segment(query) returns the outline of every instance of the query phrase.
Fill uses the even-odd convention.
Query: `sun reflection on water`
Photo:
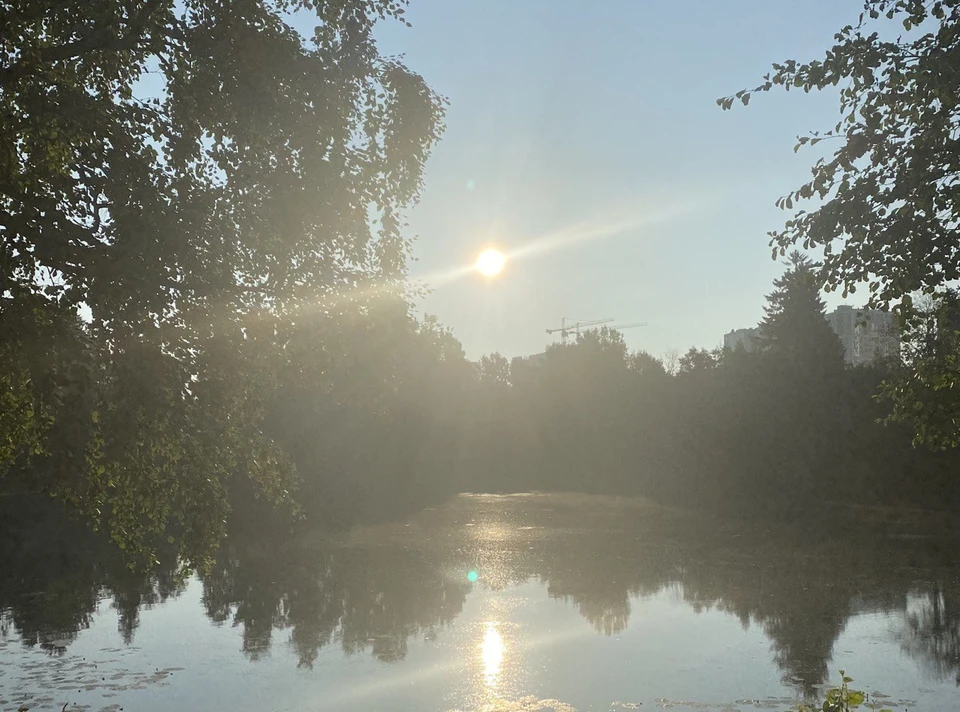
[[[504,654],[504,642],[495,622],[487,622],[482,642],[480,647],[481,657],[483,664],[485,685],[491,691],[495,689],[499,678]]]

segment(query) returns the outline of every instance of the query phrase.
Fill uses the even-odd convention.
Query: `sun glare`
[[[493,622],[487,622],[480,648],[485,683],[488,688],[495,688],[499,676],[504,655],[504,643],[501,635],[497,628],[497,624]]]
[[[476,270],[485,276],[490,277],[497,276],[502,271],[507,259],[506,255],[494,248],[489,248],[482,251],[477,258],[475,265]]]

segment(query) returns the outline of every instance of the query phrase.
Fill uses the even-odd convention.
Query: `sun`
[[[485,276],[490,277],[494,277],[501,273],[505,265],[507,258],[505,254],[494,248],[487,248],[480,253],[477,258],[474,266],[476,270]]]

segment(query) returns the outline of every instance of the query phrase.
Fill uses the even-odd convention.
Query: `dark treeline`
[[[149,477],[150,468],[124,450],[62,497],[76,510],[102,506],[93,521],[164,535],[140,540],[151,548],[178,543],[183,557],[208,557],[232,520],[234,530],[260,531],[268,522],[280,527],[334,528],[401,517],[460,492],[570,491],[647,496],[659,501],[753,518],[802,520],[818,513],[825,502],[952,508],[960,507],[959,453],[913,447],[913,431],[901,423],[881,423],[890,406],[875,395],[913,361],[952,347],[951,295],[930,307],[927,325],[908,334],[903,360],[846,368],[840,342],[825,320],[813,264],[795,254],[772,290],[754,349],[730,351],[691,349],[670,365],[644,352],[630,353],[617,331],[587,331],[570,344],[556,344],[534,359],[508,360],[495,354],[470,363],[453,335],[431,319],[415,320],[404,301],[385,300],[353,313],[301,315],[293,322],[263,320],[247,327],[236,358],[257,365],[256,397],[236,406],[249,416],[255,402],[257,449],[247,464],[230,454],[231,439],[216,443],[217,431],[188,431],[181,442],[169,425],[185,415],[163,379],[145,380],[98,365],[94,351],[82,370],[94,390],[124,386],[124,396],[100,418],[102,451],[136,439],[156,421],[167,433],[150,444],[162,470],[194,463],[175,451],[191,444],[225,459],[215,463],[222,500],[184,487],[171,493],[162,487],[178,479]],[[47,434],[51,447],[23,457],[2,482],[5,498],[62,493],[74,432],[83,428],[59,419]],[[65,399],[91,397],[69,379],[50,388]],[[251,464],[285,472],[281,481],[246,474]],[[164,512],[180,505],[187,516],[162,527]],[[201,385],[220,395],[214,385],[234,377],[225,369]],[[100,488],[122,492],[119,519],[109,514],[116,505]],[[86,327],[78,320],[74,331],[81,339]]]
[[[369,654],[387,663],[405,658],[410,641],[444,635],[444,629],[460,615],[469,592],[476,587],[501,589],[533,579],[543,583],[552,597],[568,602],[599,634],[616,635],[628,627],[633,599],[673,589],[695,612],[717,609],[763,630],[785,681],[807,695],[827,680],[835,642],[853,615],[872,612],[895,614],[893,629],[904,651],[938,679],[960,679],[960,590],[951,574],[959,549],[917,537],[897,538],[898,526],[886,523],[823,540],[787,533],[760,536],[717,519],[681,513],[634,500],[591,499],[577,496],[542,497],[466,497],[416,518],[414,527],[374,527],[345,543],[293,542],[238,534],[221,550],[211,568],[199,575],[205,612],[211,621],[240,628],[243,654],[254,660],[287,643],[300,666],[311,667],[324,646],[336,645],[349,654]],[[107,596],[119,612],[120,633],[127,642],[135,641],[140,609],[184,591],[174,558],[162,557],[163,564],[153,573],[131,573],[121,562],[94,552],[90,534],[56,538],[65,564],[51,567],[50,552],[32,564],[5,548],[0,554],[4,571],[18,571],[0,583],[0,622],[29,646],[41,646],[52,654],[66,653],[77,632],[88,626],[101,598]],[[509,546],[499,547],[487,537],[503,537],[507,531]],[[927,583],[918,584],[914,574],[922,569]],[[466,574],[473,569],[480,575],[472,584]]]
[[[757,516],[808,516],[815,505],[829,500],[953,507],[960,505],[960,483],[954,475],[960,459],[956,453],[913,448],[913,432],[897,423],[881,424],[890,407],[875,397],[884,381],[898,377],[902,364],[888,360],[869,367],[845,368],[841,343],[825,319],[812,263],[795,254],[772,290],[754,349],[732,351],[692,349],[669,365],[645,352],[629,353],[619,333],[606,330],[586,332],[571,344],[550,346],[540,358],[509,361],[497,355],[480,359],[472,403],[463,410],[470,455],[458,486],[468,490],[560,490],[647,495],[665,501]]]
[[[926,319],[905,331],[902,357],[878,359],[872,366],[848,367],[844,362],[843,346],[825,319],[813,262],[796,252],[768,296],[758,338],[750,350],[691,349],[669,364],[643,351],[630,353],[618,331],[589,330],[570,343],[556,343],[534,358],[508,360],[497,353],[469,363],[456,339],[432,319],[422,322],[386,314],[357,319],[349,330],[337,323],[335,339],[323,331],[334,324],[321,319],[291,332],[286,350],[292,356],[276,374],[277,387],[266,416],[266,431],[289,457],[299,482],[295,496],[304,519],[323,526],[396,518],[460,492],[570,491],[647,496],[660,501],[752,518],[807,519],[825,502],[960,508],[959,452],[914,446],[915,431],[903,423],[889,422],[890,404],[884,388],[921,360],[952,352],[956,307],[952,293],[926,306]]]
[[[260,529],[265,519],[333,527],[401,515],[460,491],[533,489],[642,494],[666,501],[753,515],[798,516],[824,500],[957,506],[956,455],[913,450],[907,430],[875,423],[891,413],[926,445],[958,445],[954,320],[936,321],[932,353],[920,338],[905,363],[855,371],[844,368],[839,344],[823,320],[818,287],[851,289],[868,278],[871,305],[898,309],[906,324],[917,316],[912,294],[932,295],[956,282],[955,211],[942,175],[952,175],[953,119],[930,121],[929,97],[957,96],[954,74],[936,69],[960,19],[952,3],[897,3],[888,13],[951,29],[914,47],[876,46],[877,63],[896,66],[900,49],[934,64],[910,66],[913,94],[870,87],[856,29],[848,28],[836,50],[848,63],[779,66],[760,91],[782,85],[815,88],[850,80],[849,143],[783,206],[838,188],[827,210],[800,214],[772,239],[777,251],[862,235],[846,249],[825,250],[818,270],[797,258],[772,294],[757,350],[746,354],[690,350],[673,365],[626,349],[616,332],[586,333],[575,344],[551,346],[537,364],[514,369],[496,354],[471,365],[451,333],[432,320],[416,320],[406,265],[413,249],[404,216],[420,195],[424,164],[442,132],[445,100],[400,59],[379,54],[374,29],[379,21],[406,22],[404,1],[326,3],[103,0],[67,1],[0,10],[0,430],[0,499],[53,496],[147,566],[165,546],[176,546],[184,562],[208,563],[229,524]],[[873,140],[883,148],[886,135],[903,138],[904,151],[873,150],[870,170],[846,178]],[[941,143],[947,165],[931,164],[916,135]],[[898,206],[931,205],[943,200],[932,222]],[[881,187],[930,163],[898,193]],[[858,116],[882,117],[881,128],[861,125]],[[885,1],[867,0],[877,19]],[[895,165],[918,151],[909,170]]]

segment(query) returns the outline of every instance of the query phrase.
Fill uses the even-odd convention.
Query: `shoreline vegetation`
[[[151,0],[135,11],[119,0],[89,6],[74,0],[5,14],[0,89],[0,236],[0,492],[47,492],[106,534],[136,566],[152,566],[160,549],[173,544],[191,565],[208,563],[232,521],[291,527],[304,518],[331,529],[404,516],[463,491],[569,491],[647,496],[661,502],[774,521],[798,520],[823,501],[960,509],[957,365],[960,299],[951,289],[957,257],[952,188],[937,176],[952,175],[954,110],[941,98],[959,96],[957,73],[940,71],[960,28],[960,6],[947,1],[866,0],[859,21],[840,30],[826,61],[777,63],[762,85],[719,100],[724,110],[774,88],[814,90],[841,83],[841,122],[832,133],[800,138],[797,148],[835,137],[839,146],[832,160],[815,164],[813,180],[780,201],[786,211],[815,197],[823,201],[770,235],[775,257],[786,257],[751,348],[724,351],[693,348],[673,359],[628,352],[618,331],[586,331],[574,343],[550,345],[534,369],[492,354],[470,362],[448,328],[414,311],[420,289],[406,278],[414,247],[403,221],[421,192],[424,165],[442,132],[446,101],[400,59],[381,56],[374,38],[377,22],[405,22],[405,2],[377,0],[364,4],[174,2]],[[895,312],[902,352],[868,367],[845,368],[842,347],[825,321],[822,289],[853,295],[863,282],[868,306]],[[940,30],[886,44],[869,28],[886,23]]]
[[[284,362],[263,397],[259,438],[270,445],[262,456],[286,469],[284,491],[266,490],[239,470],[223,471],[213,500],[181,479],[197,464],[167,449],[182,447],[171,425],[180,405],[136,405],[132,417],[151,431],[150,418],[162,418],[164,437],[133,442],[122,454],[158,471],[143,481],[143,470],[97,467],[93,480],[69,467],[75,456],[53,441],[8,462],[0,505],[18,493],[45,491],[106,532],[137,566],[149,566],[158,548],[175,544],[190,565],[203,566],[228,529],[344,529],[353,525],[403,518],[419,509],[437,505],[460,492],[570,492],[648,497],[660,503],[785,526],[812,521],[837,526],[859,506],[887,512],[890,525],[909,510],[960,512],[960,451],[916,447],[910,426],[883,421],[888,408],[876,395],[883,384],[900,377],[906,366],[892,362],[846,367],[838,338],[825,322],[812,262],[797,253],[773,288],[755,350],[691,350],[671,366],[645,352],[629,353],[619,333],[602,329],[583,333],[574,343],[550,345],[536,366],[510,363],[496,353],[471,363],[450,333],[432,322],[411,323],[402,348],[369,352],[367,340],[384,328],[365,317],[336,337],[344,350],[335,358],[331,342],[301,324],[292,332]],[[339,360],[348,364],[339,383],[325,364]],[[195,498],[178,514],[171,499]],[[128,422],[125,437],[148,437]],[[46,439],[68,424],[54,419]],[[326,345],[321,353],[310,348],[311,342]]]

